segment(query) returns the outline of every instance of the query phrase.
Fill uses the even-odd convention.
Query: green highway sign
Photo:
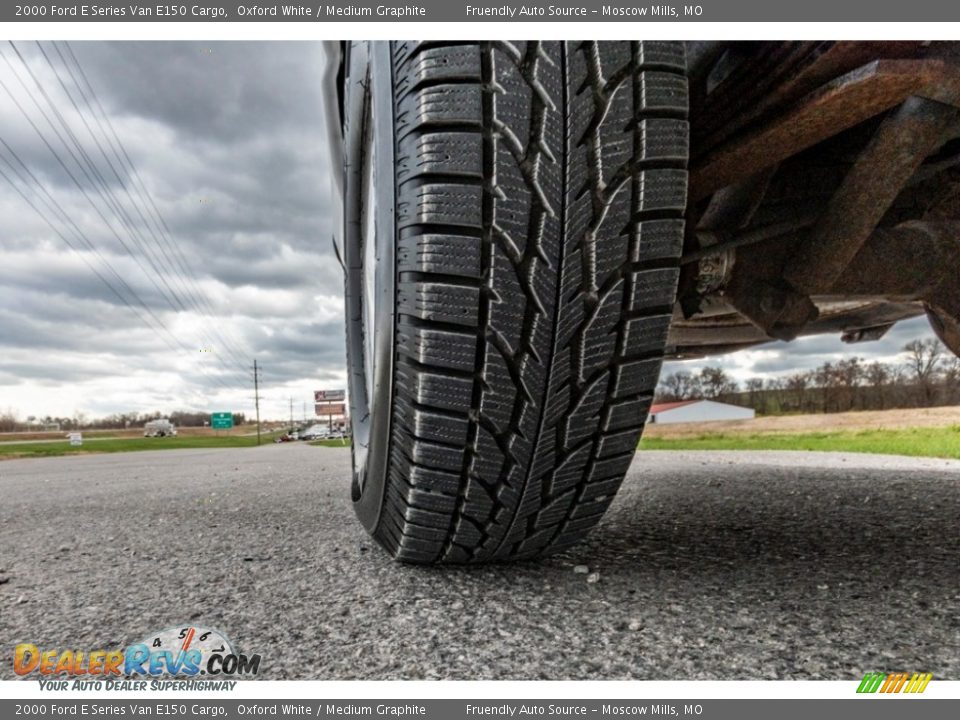
[[[233,414],[230,412],[217,412],[211,414],[211,429],[231,429],[233,426]]]

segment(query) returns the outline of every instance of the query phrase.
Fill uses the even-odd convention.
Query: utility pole
[[[293,414],[293,397],[289,397],[290,419],[290,426],[292,429],[294,425]]]
[[[261,431],[259,405],[259,371],[256,358],[254,359],[253,370],[255,389],[255,403],[256,413],[257,435],[257,445],[261,445]]]
[[[305,400],[302,404],[303,418],[303,424],[306,425],[307,421],[306,408],[306,404]]]

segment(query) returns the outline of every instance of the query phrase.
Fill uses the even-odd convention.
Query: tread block
[[[405,129],[450,124],[458,126],[472,124],[479,126],[482,115],[482,91],[480,85],[447,84],[429,87],[412,94],[401,101],[397,118],[398,134],[402,137]]]
[[[397,92],[399,96],[426,82],[438,83],[437,82],[458,80],[475,81],[479,78],[481,57],[479,49],[475,44],[444,47],[431,47],[421,50],[413,59],[405,59],[403,71],[397,84]]]
[[[583,344],[582,377],[588,377],[599,369],[609,365],[613,357],[619,335],[615,330],[620,320],[620,313],[623,302],[623,281],[619,280],[602,298],[596,312],[596,316],[583,327]]]
[[[605,372],[596,381],[590,384],[586,391],[579,399],[577,403],[568,413],[567,428],[564,439],[567,447],[575,446],[582,440],[597,433],[597,424],[596,419],[599,415],[604,404],[608,399],[608,384],[609,372]]]
[[[410,443],[410,458],[415,464],[437,469],[455,471],[459,472],[463,462],[463,451],[429,442],[417,439],[413,439]]]
[[[608,432],[628,427],[640,427],[645,421],[652,402],[652,396],[647,396],[642,398],[623,401],[612,404],[608,407],[606,416],[603,425],[603,431]]]
[[[475,327],[478,320],[479,288],[438,282],[399,282],[397,289],[397,304],[398,312],[429,321],[442,322]]]
[[[633,230],[637,237],[637,241],[631,249],[629,257],[630,261],[672,259],[678,257],[682,251],[683,236],[685,224],[682,219],[660,219],[640,221],[635,223]]]
[[[635,272],[630,277],[630,282],[628,310],[633,311],[641,311],[651,308],[666,308],[672,306],[679,274],[679,270],[675,268],[663,268]]]
[[[640,172],[640,188],[638,196],[639,200],[637,212],[672,211],[682,212],[686,206],[687,178],[687,171],[674,169],[649,169]]]
[[[400,417],[405,421],[404,426],[407,431],[415,437],[424,440],[453,445],[466,445],[469,422],[466,417],[457,418],[452,416],[406,406],[401,412]]]
[[[411,133],[400,141],[397,157],[397,179],[401,183],[424,176],[447,175],[453,182],[460,178],[482,178],[482,136],[475,132],[431,132],[423,134]]]
[[[634,457],[634,448],[622,455],[603,458],[594,463],[587,479],[588,486],[596,482],[614,479],[619,483],[628,469]]]
[[[412,326],[401,321],[398,325],[397,338],[398,347],[401,353],[421,364],[472,372],[475,365],[475,348],[477,340],[476,335],[467,332],[461,333],[444,330]]]
[[[460,489],[460,478],[458,474],[441,471],[415,465],[411,465],[408,472],[410,484],[417,489],[422,488],[433,492],[457,497]]]
[[[449,520],[444,514],[411,506],[406,509],[404,516],[409,523],[426,528],[435,528],[445,530],[449,524]]]
[[[689,154],[689,123],[684,120],[662,118],[643,119],[639,123],[639,129],[643,139],[640,157],[641,161],[668,161],[685,162]]]
[[[471,407],[472,399],[473,381],[465,378],[447,375],[436,372],[419,371],[411,374],[406,380],[406,385],[409,389],[412,398],[421,405],[429,405],[442,409],[468,413]]]
[[[668,67],[682,73],[686,71],[686,56],[682,43],[663,41],[646,41],[639,44],[637,55],[641,67],[653,65]]]
[[[549,491],[552,496],[564,494],[582,480],[584,468],[588,462],[592,449],[590,445],[583,445],[574,451],[558,465],[549,483]]]
[[[661,352],[666,344],[671,321],[671,315],[666,314],[649,317],[641,317],[628,319],[623,329],[624,355],[628,357],[641,354]]]
[[[687,81],[684,76],[675,72],[651,71],[641,72],[639,77],[640,87],[640,106],[636,109],[640,112],[668,112],[680,114],[686,114],[688,105],[687,90]]]
[[[480,280],[480,255],[481,243],[476,237],[428,233],[404,237],[398,242],[397,253],[398,271],[403,272],[420,272],[462,276]]]
[[[496,348],[489,343],[486,348],[485,375],[486,388],[482,394],[480,401],[480,415],[492,424],[498,433],[505,432],[510,423],[513,407],[518,391],[514,385],[512,376],[508,367],[508,362]]]
[[[465,228],[480,228],[482,221],[481,213],[482,203],[482,188],[466,185],[432,183],[420,186],[412,186],[400,192],[397,204],[397,222],[400,229],[414,225],[432,225],[457,226]]]
[[[416,489],[412,489],[407,494],[407,502],[413,506],[434,512],[449,513],[453,511],[457,502],[457,498]]]
[[[640,428],[637,427],[613,433],[602,435],[598,445],[598,457],[603,458],[622,453],[632,452],[636,450],[640,434]]]
[[[616,399],[631,395],[641,394],[654,388],[660,372],[661,360],[657,358],[627,362],[617,366],[614,372],[614,389],[613,394]]]

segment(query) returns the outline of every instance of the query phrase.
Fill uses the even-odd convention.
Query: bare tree
[[[860,357],[851,357],[838,362],[834,370],[834,378],[840,390],[840,396],[843,402],[837,409],[852,410],[857,406],[860,386],[864,376],[864,368]]]
[[[711,399],[718,399],[723,398],[737,392],[738,387],[736,382],[726,374],[722,368],[704,367],[700,374],[700,382],[702,389],[704,395]]]
[[[678,371],[662,378],[657,394],[660,401],[673,402],[697,398],[701,393],[699,378],[686,371]]]
[[[18,417],[15,410],[12,408],[8,408],[2,413],[0,413],[0,432],[13,432],[17,430],[19,425]]]
[[[933,404],[935,393],[935,381],[937,373],[944,351],[944,347],[939,340],[929,339],[925,340],[915,340],[904,346],[903,350],[907,355],[907,369],[915,383],[923,405],[928,406]]]
[[[786,378],[786,388],[792,396],[794,401],[796,410],[802,413],[806,407],[807,397],[807,392],[812,380],[810,373],[795,373]]]
[[[960,357],[954,356],[946,362],[942,373],[946,402],[950,404],[955,404],[960,401]]]
[[[746,381],[745,387],[748,393],[749,404],[755,411],[762,412],[766,409],[761,406],[763,398],[761,394],[764,389],[764,381],[760,378],[751,378]]]
[[[821,391],[821,408],[824,413],[830,412],[835,406],[834,400],[836,385],[836,376],[835,369],[832,363],[826,362],[815,370],[813,378],[815,384]]]
[[[873,397],[881,410],[886,408],[887,394],[887,387],[891,379],[891,373],[889,367],[883,363],[876,361],[866,367],[865,372],[866,381],[872,390]]]
[[[784,392],[787,387],[787,379],[779,376],[766,380],[766,392],[764,398],[764,412],[768,413],[772,412],[777,413],[781,412],[785,404],[784,397]],[[771,404],[773,405],[772,411]]]

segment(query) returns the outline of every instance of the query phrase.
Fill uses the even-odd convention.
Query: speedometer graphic
[[[140,666],[150,674],[155,674],[158,665],[162,665],[167,674],[176,676],[181,675],[205,675],[211,669],[211,673],[220,674],[212,669],[227,658],[233,658],[237,656],[232,644],[223,633],[215,629],[198,626],[181,626],[169,628],[149,635],[139,643],[148,650],[147,661]],[[149,662],[149,670],[144,666]]]

